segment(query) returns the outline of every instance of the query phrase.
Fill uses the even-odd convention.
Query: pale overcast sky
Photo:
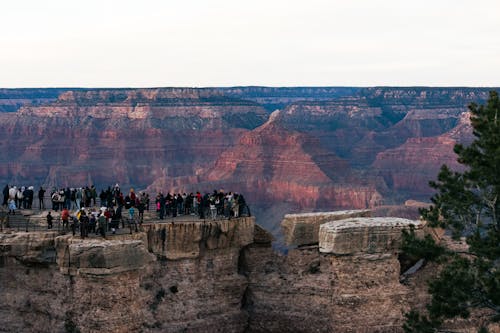
[[[3,0],[0,4],[0,87],[125,87],[261,85],[274,86],[307,86],[318,85],[335,86],[414,85],[439,86],[500,86],[500,0],[309,0],[305,1],[285,0],[137,0],[110,1],[106,0]]]

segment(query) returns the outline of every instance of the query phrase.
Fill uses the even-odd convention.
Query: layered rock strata
[[[221,154],[213,167],[200,174],[198,181],[202,184],[214,184],[222,186],[226,186],[246,195],[248,201],[260,205],[264,205],[278,201],[290,203],[296,210],[309,209],[318,209],[325,206],[333,207],[337,209],[354,207],[359,209],[376,206],[383,200],[373,183],[362,179],[352,172],[348,162],[338,157],[324,148],[316,138],[300,132],[288,130],[279,124],[280,112],[274,112],[266,123],[250,132],[243,134],[235,146]]]
[[[400,267],[397,256],[402,230],[413,224],[420,233],[423,226],[420,222],[395,218],[369,218],[357,217],[320,224],[319,245],[298,247],[285,255],[272,251],[273,236],[255,224],[253,218],[242,218],[229,221],[199,221],[144,225],[141,232],[111,236],[106,239],[95,238],[82,240],[69,235],[60,235],[55,232],[0,233],[0,324],[0,332],[295,332],[402,332],[403,315],[410,307],[421,306],[429,299],[424,282],[436,273],[436,265],[431,265],[400,283]],[[481,323],[480,312],[469,319],[446,322],[448,328],[462,328],[464,332],[473,332]],[[321,217],[315,214],[308,216],[315,221]],[[324,218],[341,214],[324,213]]]
[[[63,92],[70,89],[64,88],[38,88],[16,89],[10,89],[0,88],[0,112],[16,112],[20,107],[25,106],[39,105],[52,102]]]
[[[0,306],[1,332],[215,332],[244,332],[247,320],[247,312],[241,309],[241,302],[248,283],[246,278],[237,272],[240,249],[253,241],[254,218],[241,218],[228,221],[168,223],[145,226],[145,231],[128,235],[113,236],[107,240],[97,239],[83,240],[70,236],[60,236],[54,232],[0,234],[0,292],[3,298]]]
[[[399,249],[401,242],[401,234],[403,229],[409,229],[411,225],[418,227],[422,225],[419,221],[414,221],[401,218],[386,218],[382,217],[368,218],[349,218],[337,221],[321,224],[319,232],[319,251],[322,253],[330,253],[336,255],[354,255],[360,253],[366,253],[373,254],[390,252]]]
[[[242,133],[262,124],[267,116],[266,110],[256,103],[222,96],[220,92],[210,89],[97,89],[89,90],[66,91],[56,100],[42,105],[21,107],[16,113],[0,113],[0,128],[4,134],[0,145],[6,148],[0,159],[0,177],[16,184],[43,184],[47,186],[84,186],[92,183],[105,185],[116,184],[145,187],[162,176],[175,177],[195,174],[201,166],[211,165],[221,152],[233,145]]]
[[[464,167],[457,162],[457,156],[453,150],[454,146],[458,143],[467,144],[471,142],[473,138],[470,123],[470,114],[466,113],[459,114],[459,120],[455,127],[441,135],[429,137],[415,137],[407,139],[403,144],[397,147],[378,153],[372,165],[374,171],[382,176],[387,184],[394,190],[414,194],[425,193],[429,188],[428,184],[429,180],[434,179],[438,173],[441,166],[445,164],[454,170],[460,170]],[[394,167],[396,164],[398,168]]]
[[[326,213],[322,212],[314,213],[290,214],[286,214],[281,223],[286,244],[295,246],[312,245],[318,244],[319,240],[319,236],[320,226],[325,223],[336,220],[342,220],[353,217],[366,217],[371,216],[371,210],[347,210],[345,211],[337,211]]]
[[[320,87],[273,88],[267,87],[234,87],[230,88],[74,89],[0,89],[0,145],[3,153],[0,157],[0,181],[4,184],[69,187],[95,185],[100,189],[118,183],[125,188],[148,188],[153,196],[158,191],[210,191],[222,189],[244,193],[265,226],[273,232],[279,228],[278,216],[286,212],[317,211],[327,209],[373,208],[382,204],[395,205],[407,199],[423,199],[432,194],[427,181],[434,179],[441,163],[456,166],[455,156],[452,150],[454,143],[470,141],[470,125],[467,121],[467,104],[485,102],[490,88],[375,87],[371,88]],[[287,206],[277,212],[277,205]]]
[[[245,270],[250,282],[246,296],[246,304],[249,314],[249,332],[402,332],[403,314],[408,308],[408,303],[412,295],[411,290],[399,283],[400,267],[397,255],[401,229],[413,224],[418,229],[423,226],[417,221],[389,218],[381,219],[358,218],[325,223],[320,227],[319,246],[304,246],[289,251],[287,256],[277,254],[263,244],[254,244],[246,248],[243,259]],[[349,226],[349,232],[342,232],[341,225]],[[311,220],[317,220],[319,216],[310,216]]]

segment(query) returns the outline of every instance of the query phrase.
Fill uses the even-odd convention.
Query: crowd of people
[[[137,232],[138,228],[137,223],[142,223],[142,218],[137,222],[135,218],[135,209],[131,205],[128,209],[128,218],[121,215],[126,206],[119,205],[116,208],[112,207],[101,207],[97,209],[93,208],[82,208],[73,213],[70,212],[67,208],[63,208],[60,215],[63,230],[66,231],[71,230],[74,236],[78,230],[82,239],[87,237],[91,234],[100,235],[105,238],[108,232],[116,233],[117,229],[126,227],[125,223],[127,220],[127,225],[130,227],[131,233],[134,226]],[[48,229],[52,229],[54,217],[52,215],[50,210],[47,214],[47,223]]]
[[[9,211],[9,214],[15,214],[15,210],[19,208],[30,209],[32,208],[34,196],[34,186],[24,187],[25,186],[19,187],[6,185],[3,190],[3,206],[8,207]]]
[[[49,194],[52,210],[56,212],[61,211],[60,216],[63,228],[67,230],[71,229],[74,236],[79,229],[81,237],[85,239],[90,233],[101,234],[104,238],[107,232],[115,232],[120,226],[124,229],[126,221],[132,231],[132,224],[137,231],[137,225],[142,223],[144,216],[144,211],[150,211],[150,198],[148,193],[144,192],[135,193],[133,188],[127,193],[123,193],[118,184],[98,192],[94,185],[77,188],[52,188]],[[250,210],[242,194],[215,190],[211,193],[169,193],[158,192],[155,202],[157,216],[160,220],[183,215],[197,216],[201,219],[211,218],[213,220],[220,218],[228,219],[244,215],[251,216]],[[19,187],[6,185],[3,190],[3,206],[8,207],[10,214],[14,214],[17,208],[32,209],[35,191],[33,186],[23,186]],[[46,189],[40,187],[37,194],[40,210],[46,210],[45,201]],[[47,215],[47,227],[52,230],[54,217],[50,210]]]
[[[214,220],[221,217],[228,218],[244,215],[250,216],[250,210],[246,203],[244,195],[230,192],[226,193],[222,190],[218,191],[214,190],[213,193],[206,193],[203,195],[199,192],[186,194],[186,193],[181,194],[179,193],[175,194],[168,193],[165,195],[160,191],[156,197],[155,204],[160,220],[170,216],[175,217],[179,215],[197,215],[201,220],[209,217]]]

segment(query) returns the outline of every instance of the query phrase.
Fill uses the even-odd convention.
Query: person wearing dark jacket
[[[4,187],[3,192],[3,201],[2,205],[5,206],[7,206],[8,202],[9,194],[9,186],[8,184]]]
[[[159,205],[159,219],[162,220],[163,220],[165,216],[166,206],[166,199],[160,191],[159,195],[158,200],[157,198]]]
[[[52,229],[53,227],[53,216],[51,215],[51,211],[49,211],[46,218],[47,220],[48,229]]]
[[[64,193],[65,193],[64,198],[65,196],[64,207],[66,207],[64,208],[71,209],[71,191],[69,187],[67,187]]]
[[[44,187],[40,187],[39,191],[38,192],[39,206],[40,210],[43,209],[45,209],[44,202],[44,196],[46,191],[42,188]]]
[[[83,210],[80,216],[80,234],[82,239],[88,237],[89,221],[89,217]],[[73,230],[73,235],[74,233],[74,228]]]
[[[239,194],[239,204],[241,208],[242,212],[243,215],[246,210],[246,212],[247,216],[251,216],[250,208],[249,207],[246,203],[246,201],[243,195],[241,194]]]
[[[32,209],[34,194],[34,187],[32,186],[30,186],[27,191],[27,205],[28,209]]]

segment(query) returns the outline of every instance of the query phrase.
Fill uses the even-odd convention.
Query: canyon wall
[[[111,185],[117,182],[124,185],[144,188],[160,177],[196,176],[199,169],[211,164],[221,152],[232,145],[240,133],[263,123],[268,113],[256,103],[228,98],[208,89],[120,89],[112,90],[68,91],[61,94],[58,99],[42,106],[23,106],[15,113],[0,113],[3,153],[0,158],[0,178],[16,184],[43,184],[47,186],[83,186],[90,183],[103,186]]]
[[[41,105],[44,104],[49,103],[57,99],[60,94],[70,89],[67,88],[32,88],[12,89],[0,88],[0,113],[5,112],[16,112],[20,107],[25,106]]]
[[[148,224],[138,233],[110,236],[105,240],[100,238],[82,239],[68,235],[59,235],[54,232],[0,233],[0,292],[3,296],[0,306],[1,332],[280,332],[401,332],[403,316],[414,296],[412,290],[399,282],[400,268],[397,256],[402,230],[412,224],[421,229],[420,222],[396,218],[365,218],[366,212],[296,215],[293,223],[319,225],[319,234],[307,245],[290,250],[287,256],[271,248],[272,235],[256,225],[253,218],[198,222],[177,222]]]

